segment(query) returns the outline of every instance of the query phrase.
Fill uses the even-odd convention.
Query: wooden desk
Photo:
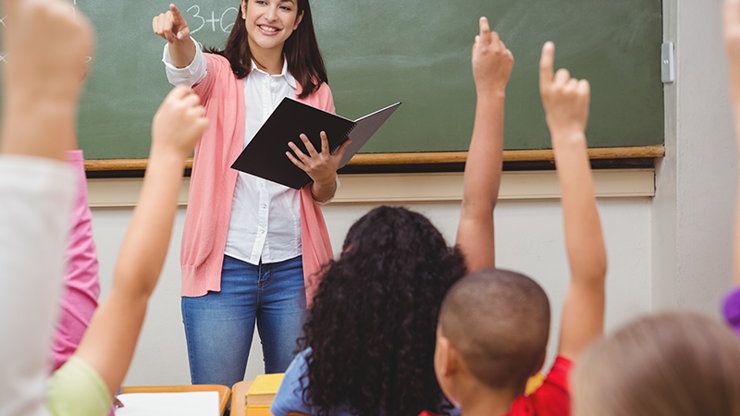
[[[220,412],[221,416],[225,412],[227,403],[231,396],[231,391],[227,386],[219,385],[184,385],[180,386],[141,386],[121,387],[121,394],[130,393],[163,393],[186,392],[217,391],[219,394],[219,402]],[[232,415],[233,413],[233,406],[232,408]]]
[[[255,380],[247,380],[236,383],[232,388],[231,409],[230,416],[245,416],[246,405],[245,398],[247,391],[253,382]]]

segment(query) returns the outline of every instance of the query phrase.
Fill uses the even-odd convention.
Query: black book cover
[[[357,124],[364,122],[367,126],[361,137],[352,137],[354,149],[346,151],[343,164],[367,141],[400,104],[400,102],[360,119],[356,122],[285,97],[232,165],[232,168],[296,189],[300,189],[312,180],[303,170],[293,164],[284,153],[291,151],[287,143],[292,142],[305,154],[309,155],[299,135],[304,133],[317,151],[321,153],[321,144],[320,131],[326,131],[331,154],[346,141]]]

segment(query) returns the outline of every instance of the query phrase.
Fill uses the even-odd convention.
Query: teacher
[[[193,384],[218,384],[230,386],[243,379],[251,346],[255,320],[262,342],[266,373],[284,372],[292,360],[302,325],[305,308],[312,300],[320,267],[332,258],[331,246],[319,204],[332,200],[338,185],[336,171],[347,144],[330,156],[325,134],[321,134],[324,152],[318,153],[305,137],[300,137],[310,154],[303,154],[293,145],[291,160],[314,180],[299,191],[229,168],[283,98],[289,97],[329,112],[335,111],[323,61],[317,44],[308,0],[241,0],[239,13],[224,49],[203,53],[191,37],[187,23],[175,5],[153,19],[153,31],[167,41],[163,58],[169,82],[193,87],[206,110],[210,126],[195,150],[188,205],[181,247],[182,288],[182,312]]]

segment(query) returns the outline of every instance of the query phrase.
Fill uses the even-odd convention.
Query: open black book
[[[332,154],[348,139],[352,140],[340,163],[339,168],[343,167],[361,148],[400,105],[400,102],[353,121],[285,97],[243,151],[231,167],[238,170],[297,189],[301,188],[312,180],[308,175],[289,160],[285,153],[290,150],[287,142],[293,142],[304,154],[309,155],[299,135],[304,133],[313,145],[317,152],[321,153],[321,144],[320,131],[326,132],[330,150]]]

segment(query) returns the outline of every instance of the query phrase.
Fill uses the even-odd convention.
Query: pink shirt
[[[97,253],[93,238],[91,219],[91,212],[87,204],[87,190],[83,154],[81,150],[67,151],[67,157],[74,172],[77,190],[71,223],[71,227],[66,249],[67,271],[65,277],[60,317],[56,324],[52,350],[53,371],[57,369],[68,360],[76,350],[97,306],[100,290],[99,283]]]
[[[203,296],[209,291],[219,291],[222,265],[228,230],[232,201],[238,172],[230,167],[243,148],[245,129],[245,116],[243,82],[234,75],[228,60],[219,55],[205,54],[207,61],[207,75],[201,82],[193,87],[205,108],[210,122],[210,126],[196,147],[190,187],[190,194],[181,247],[182,296]],[[318,276],[321,266],[333,258],[329,237],[321,211],[311,194],[311,184],[300,190],[301,220],[301,238],[304,274],[307,300],[310,305],[319,281]],[[304,99],[297,99],[302,90],[300,84],[296,90],[296,99],[309,105],[331,112],[335,112],[332,95],[328,85],[323,83],[319,90]]]

